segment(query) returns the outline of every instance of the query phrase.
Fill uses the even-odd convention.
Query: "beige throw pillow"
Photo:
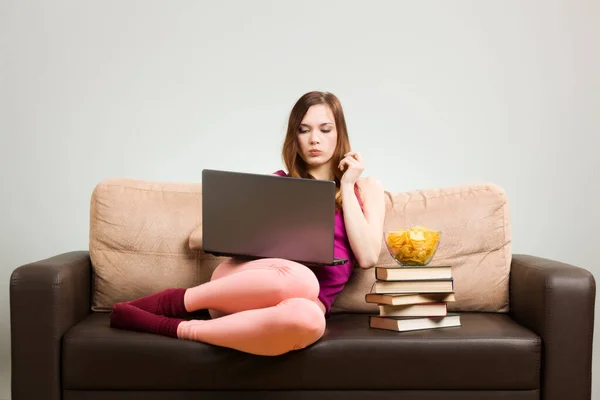
[[[504,191],[494,184],[472,184],[445,188],[415,191],[397,194],[386,192],[386,215],[384,231],[421,225],[441,231],[440,245],[430,265],[451,265],[455,288],[456,302],[447,303],[450,311],[470,311],[507,312],[509,308],[508,288],[511,257],[511,235],[508,203]],[[332,306],[332,312],[348,311],[365,312],[378,312],[377,305],[365,303],[365,294],[370,292],[375,281],[375,269],[363,270],[356,268],[349,281]],[[378,266],[396,265],[386,249],[382,234],[382,245]]]
[[[224,259],[189,249],[188,239],[191,233],[201,222],[201,202],[202,186],[198,183],[164,183],[125,179],[109,179],[98,184],[92,194],[90,213],[90,238],[89,245],[94,274],[93,284],[92,311],[109,311],[114,303],[141,297],[169,287],[191,287],[210,280],[213,271]]]

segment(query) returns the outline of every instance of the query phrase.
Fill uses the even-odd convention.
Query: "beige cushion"
[[[201,223],[201,199],[202,187],[200,183],[153,182],[125,179],[109,179],[98,184],[92,194],[90,214],[90,253],[94,273],[92,307],[93,311],[109,311],[114,303],[140,297],[170,287],[190,287],[208,281],[217,265],[226,259],[189,249],[188,237]],[[423,224],[443,231],[440,246],[432,264],[453,264],[457,302],[451,304],[451,309],[462,311],[508,311],[508,276],[510,264],[510,230],[506,197],[501,189],[492,185],[469,185],[457,187],[395,194],[387,193],[385,229]],[[376,306],[364,303],[364,295],[369,292],[374,281],[374,269],[364,271],[356,268],[346,287],[333,304],[333,311],[376,312]],[[392,260],[383,245],[379,265],[392,265]]]
[[[397,194],[386,192],[386,215],[384,231],[417,225],[423,225],[442,232],[439,247],[430,265],[451,265],[456,295],[456,302],[447,303],[450,311],[468,311],[507,312],[509,308],[509,277],[511,257],[511,235],[508,203],[504,191],[497,186],[490,184],[473,184],[446,188],[427,190],[421,190]],[[337,298],[332,307],[332,312],[348,311],[369,312],[378,312],[377,305],[365,303],[365,294],[370,292],[375,280],[374,269],[365,270],[355,269],[345,288]],[[382,233],[382,246],[378,265],[385,266],[396,265],[385,246]]]
[[[124,179],[109,179],[98,184],[92,194],[90,213],[90,238],[89,245],[94,274],[92,309],[96,311],[109,311],[114,303],[140,297],[170,287],[190,287],[208,281],[216,267],[223,259],[189,249],[188,238],[191,233],[201,222],[201,184],[152,182]]]

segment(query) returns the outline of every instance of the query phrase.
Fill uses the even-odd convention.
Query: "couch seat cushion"
[[[62,353],[62,376],[64,389],[103,389],[156,390],[160,389],[203,390],[383,389],[462,389],[499,390],[538,389],[540,378],[540,338],[504,314],[462,313],[462,327],[399,333],[369,328],[367,314],[335,314],[328,320],[327,329],[321,340],[308,348],[276,357],[257,356],[207,344],[109,328],[108,313],[93,313],[64,334]]]

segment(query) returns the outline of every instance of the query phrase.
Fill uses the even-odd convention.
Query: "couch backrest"
[[[93,311],[109,311],[114,303],[139,297],[170,287],[190,287],[208,281],[217,265],[225,259],[189,249],[188,240],[191,233],[201,222],[202,184],[197,183],[155,182],[126,179],[107,179],[98,184],[92,193],[90,213],[90,239],[89,244],[94,274],[92,307]],[[447,188],[399,193],[386,192],[386,215],[385,230],[421,225],[442,231],[440,246],[431,264],[452,265],[457,301],[449,304],[450,311],[479,311],[508,312],[508,288],[511,248],[509,215],[506,197],[502,189],[492,184],[474,184]],[[377,312],[377,307],[364,301],[374,282],[374,269],[362,270],[357,267],[346,287],[333,304],[333,311]],[[382,231],[382,248],[378,265],[395,265],[384,245]]]

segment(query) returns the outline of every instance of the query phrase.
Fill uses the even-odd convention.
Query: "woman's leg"
[[[289,298],[272,307],[242,311],[215,319],[202,321],[184,321],[179,324],[177,330],[177,338],[196,341],[234,349],[253,354],[269,356],[281,355],[290,351],[304,348],[312,344],[322,337],[325,329],[325,318],[323,312],[314,301],[303,298]]]
[[[153,314],[126,303],[116,304],[110,316],[110,327],[157,334],[181,339],[198,341],[258,355],[273,356],[304,348],[317,341],[323,335],[325,328],[325,318],[323,313],[314,301],[302,298],[291,298],[283,301],[277,305],[265,308],[243,311],[215,319],[190,321]]]
[[[243,262],[231,259],[219,265],[215,270],[209,282],[187,290],[185,294],[185,308],[191,312],[203,309],[209,309],[210,314],[214,318],[242,311],[274,306],[289,298],[304,298],[315,301],[319,292],[319,283],[314,273],[304,265],[284,259],[276,258],[268,258]]]
[[[216,268],[210,281],[195,287],[187,289],[179,288],[166,290],[127,303],[155,314],[176,317],[188,317],[190,313],[203,309],[209,309],[213,317],[249,310],[273,306],[288,298],[303,298],[316,301],[319,290],[319,284],[317,278],[311,270],[303,265],[289,260],[274,258],[269,258],[243,262],[230,260],[221,264]]]

